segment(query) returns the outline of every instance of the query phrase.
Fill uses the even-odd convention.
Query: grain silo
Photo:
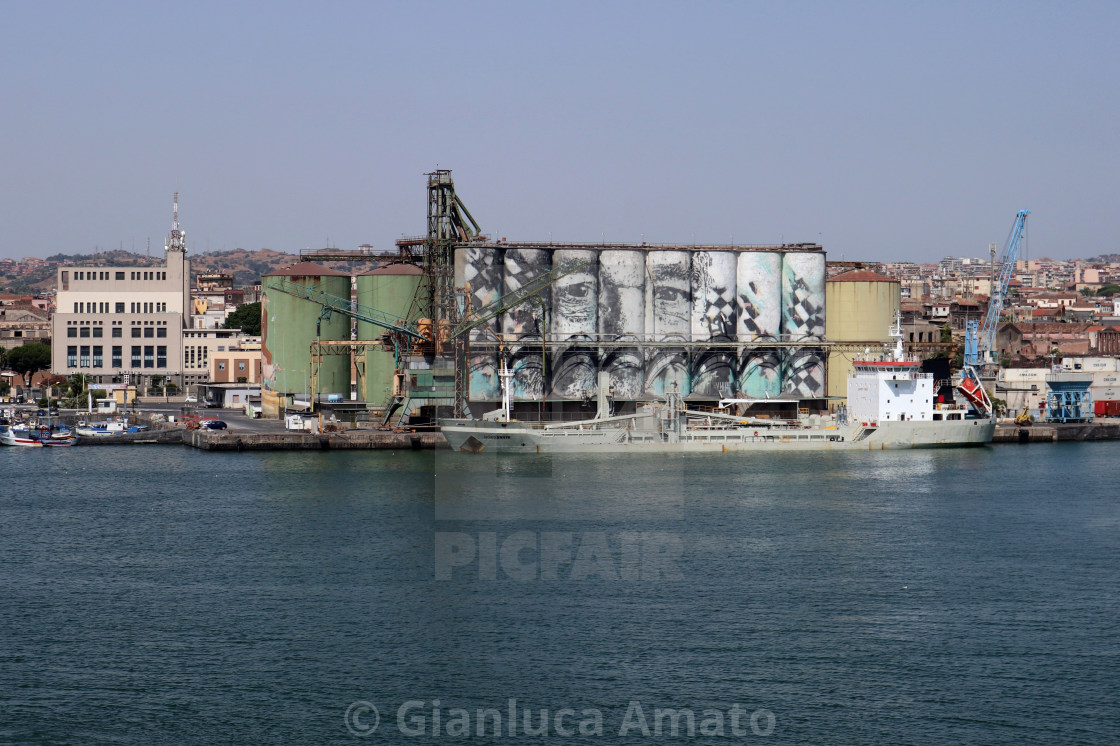
[[[821,252],[791,251],[783,255],[782,282],[782,316],[781,329],[783,339],[792,342],[807,342],[823,340],[825,333],[825,256]],[[782,375],[783,392],[791,396],[804,399],[822,398],[826,395],[824,351],[818,347],[790,348],[783,358]]]
[[[455,246],[455,285],[470,285],[470,306],[476,309],[571,260],[586,262],[585,268],[559,279],[542,293],[504,312],[498,321],[471,335],[480,348],[470,356],[470,401],[497,401],[500,392],[491,373],[498,361],[481,343],[492,332],[504,338],[512,375],[515,401],[556,402],[585,399],[594,393],[599,372],[607,372],[615,400],[631,402],[658,398],[675,391],[694,400],[715,400],[731,395],[777,398],[784,393],[806,399],[824,398],[824,359],[818,343],[824,340],[824,254],[817,245],[769,246],[659,246],[615,244],[521,244],[502,242],[464,242]],[[779,341],[808,342],[810,346],[783,355]]]
[[[689,394],[688,357],[685,346],[673,346],[673,342],[689,342],[691,335],[691,252],[684,250],[650,250],[647,255],[647,303],[646,330],[649,341],[665,344],[661,346],[647,348],[645,357],[646,395],[658,397],[670,392],[678,392],[683,396]]]
[[[551,314],[549,320],[549,338],[560,344],[552,349],[551,369],[548,378],[553,397],[559,399],[580,399],[594,395],[598,372],[597,348],[593,345],[598,333],[598,273],[599,251],[584,249],[558,249],[553,252],[552,266],[563,266],[567,263],[577,262],[586,265],[559,278],[551,287]]]
[[[351,322],[348,316],[334,312],[329,318],[321,318],[322,306],[318,303],[283,291],[284,286],[299,285],[315,288],[348,301],[350,294],[350,275],[310,262],[301,262],[265,275],[262,279],[262,408],[265,416],[275,416],[286,406],[290,406],[297,398],[305,401],[334,394],[348,396],[350,385],[350,359],[348,355],[330,355],[324,357],[319,372],[317,391],[312,391],[311,344],[318,339],[325,341],[350,340]]]
[[[899,281],[868,270],[852,270],[829,279],[826,285],[828,314],[826,326],[828,339],[834,342],[857,341],[880,341],[888,344],[892,341],[888,334],[890,326],[894,324],[901,300],[901,290]],[[828,393],[829,397],[847,397],[847,379],[853,370],[852,361],[859,353],[834,351],[829,354]]]
[[[470,287],[469,303],[471,311],[477,311],[499,299],[503,293],[503,250],[493,246],[467,246],[456,248],[454,254],[454,283],[456,287]],[[499,362],[497,353],[484,348],[494,344],[500,331],[500,319],[496,317],[469,332],[469,341],[479,343],[478,348],[472,348],[467,362],[469,367],[468,383],[470,400],[494,402],[501,400],[500,383],[498,376]]]
[[[598,328],[601,340],[605,343],[600,365],[601,369],[608,372],[615,396],[620,399],[635,400],[644,397],[644,365],[642,349],[637,343],[644,339],[646,326],[646,254],[642,250],[610,249],[599,252],[599,264]]]
[[[692,252],[691,284],[691,342],[711,342],[713,347],[695,349],[690,356],[690,393],[694,398],[716,399],[734,394],[735,349],[729,345],[736,340],[736,292],[737,258],[734,252],[727,250],[701,250]]]
[[[385,313],[393,320],[403,324],[408,320],[414,299],[423,279],[423,270],[414,264],[398,263],[370,270],[356,277],[356,301],[360,307],[372,308]],[[387,402],[393,391],[393,380],[396,367],[396,357],[393,344],[364,348],[364,371],[361,364],[363,351],[354,351],[360,379],[360,395],[370,406],[381,406]],[[387,333],[384,328],[360,319],[356,323],[357,339],[363,341],[379,340]]]
[[[781,355],[777,348],[756,346],[760,340],[777,340],[781,332],[781,295],[782,255],[775,251],[749,251],[738,254],[736,283],[737,307],[736,335],[738,341],[753,344],[740,350],[736,378],[739,394],[751,398],[775,398],[781,394]]]
[[[544,316],[548,315],[548,303],[548,292],[536,297],[546,306],[542,309],[529,303],[522,303],[501,316],[501,331],[509,345],[514,399],[540,401],[546,392],[545,371],[546,359],[543,346]],[[504,251],[502,280],[504,293],[509,293],[520,288],[531,280],[550,271],[552,267],[551,251],[537,248],[511,247]]]

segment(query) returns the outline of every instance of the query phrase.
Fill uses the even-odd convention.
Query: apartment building
[[[188,386],[210,382],[220,383],[231,382],[260,383],[261,357],[259,337],[247,337],[240,330],[222,329],[188,329],[183,332],[183,382]]]

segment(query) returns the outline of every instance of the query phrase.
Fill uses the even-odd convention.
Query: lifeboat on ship
[[[957,390],[980,412],[987,412],[990,408],[990,403],[986,392],[980,382],[973,377],[969,376],[963,376],[959,385],[958,383]]]

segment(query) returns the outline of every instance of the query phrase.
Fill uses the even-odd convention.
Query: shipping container
[[[1099,400],[1094,402],[1094,415],[1097,417],[1120,417],[1120,400]]]

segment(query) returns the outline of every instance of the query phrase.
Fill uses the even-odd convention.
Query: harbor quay
[[[448,449],[449,445],[439,429],[384,429],[358,428],[329,432],[310,433],[284,430],[280,421],[249,420],[239,416],[229,417],[227,430],[189,429],[180,423],[154,421],[145,413],[131,415],[137,423],[149,425],[146,431],[102,437],[79,437],[77,445],[112,446],[149,445],[183,445],[206,451],[407,450]],[[1024,444],[1120,440],[1120,418],[1105,418],[1097,421],[1082,423],[1036,423],[1029,426],[1020,426],[1010,422],[997,424],[992,444]],[[88,415],[64,414],[55,419],[63,423],[74,425]]]

